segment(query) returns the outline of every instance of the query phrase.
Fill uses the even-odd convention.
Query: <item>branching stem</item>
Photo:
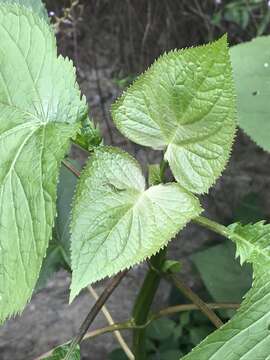
[[[196,304],[185,304],[173,306],[163,309],[156,313],[150,315],[146,323],[140,326],[136,326],[133,319],[123,322],[119,323],[115,323],[111,325],[98,329],[88,332],[84,335],[83,341],[88,340],[86,339],[91,339],[104,334],[122,330],[128,330],[141,329],[145,328],[151,324],[154,321],[162,317],[169,316],[178,313],[188,311],[193,311],[200,310]],[[211,309],[238,309],[240,305],[235,303],[208,303],[207,306]],[[34,360],[40,360],[51,355],[54,349],[53,349]]]

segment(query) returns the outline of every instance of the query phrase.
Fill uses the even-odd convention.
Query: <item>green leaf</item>
[[[49,18],[44,4],[41,0],[0,0],[0,6],[3,4],[18,4],[18,5],[26,7],[30,9],[42,18],[47,22],[49,22]]]
[[[63,346],[56,348],[53,352],[51,356],[45,358],[45,359],[50,360],[63,360],[68,352],[69,348],[69,345],[63,345]],[[80,349],[78,345],[75,351],[74,351],[72,355],[69,359],[72,360],[79,360],[81,359],[80,354]]]
[[[63,255],[64,260],[69,267],[71,266],[70,251],[70,226],[71,218],[72,202],[74,195],[77,183],[77,177],[69,170],[63,165],[60,172],[60,179],[58,187],[57,210],[57,216],[55,224],[54,233],[54,241],[61,250]]]
[[[38,291],[45,287],[48,281],[52,276],[55,273],[65,266],[62,253],[61,250],[58,245],[54,243],[51,241],[47,250],[46,256],[43,261],[38,280],[34,291]]]
[[[149,185],[157,185],[161,183],[162,183],[162,178],[161,174],[160,165],[158,164],[152,164],[148,166],[148,181]]]
[[[95,147],[97,147],[102,144],[102,137],[99,128],[94,126],[94,125],[89,118],[86,118],[81,124],[80,130],[77,135],[75,141],[75,143],[84,149],[88,151],[92,151]]]
[[[240,256],[241,262],[246,261],[253,264],[254,278],[252,289],[247,294],[244,301],[236,315],[220,329],[209,336],[197,347],[189,354],[182,359],[189,360],[219,360],[223,359],[230,360],[236,360],[240,359],[247,360],[265,360],[269,359],[270,338],[270,310],[270,253],[269,249],[270,239],[270,224],[266,225],[262,221],[253,225],[251,224],[243,226],[236,224],[229,227],[231,240],[235,241],[237,248],[237,255]]]
[[[69,147],[69,140],[76,132],[81,118],[86,117],[87,109],[84,98],[82,101],[76,82],[74,70],[71,62],[57,56],[55,38],[49,26],[35,14],[26,8],[6,4],[0,6],[0,37],[1,41],[0,54],[0,148],[1,152],[0,165],[0,201],[1,205],[0,218],[0,321],[13,314],[21,311],[31,295],[37,280],[43,259],[51,236],[54,222],[57,184],[60,163]]]
[[[197,345],[212,332],[212,327],[209,325],[205,325],[201,324],[200,326],[194,326],[189,330],[189,334],[191,343],[195,346]]]
[[[269,104],[270,88],[269,84],[270,78],[270,35],[263,37],[259,37],[252,41],[235,46],[231,48],[231,56],[235,79],[237,96],[238,118],[239,126],[261,147],[265,150],[270,151],[270,102]]]
[[[178,360],[182,353],[180,350],[166,350],[168,351],[161,352],[157,354],[150,357],[149,360]]]
[[[194,254],[191,257],[198,270],[207,289],[215,302],[228,303],[240,303],[247,292],[250,289],[252,281],[252,271],[250,266],[246,265],[242,267],[240,266],[239,261],[234,258],[235,250],[235,246],[230,242],[225,242]]]
[[[161,341],[167,339],[173,335],[175,327],[175,322],[169,319],[165,318],[160,318],[160,319],[153,321],[147,328],[147,335],[150,339],[157,340]]]
[[[170,239],[192,219],[200,213],[201,209],[198,201],[192,194],[188,193],[176,183],[153,186],[145,191],[145,181],[138,163],[128,154],[115,148],[101,147],[96,149],[81,177],[78,186],[73,209],[72,234],[71,240],[73,277],[71,287],[71,300],[75,297],[81,289],[89,284],[128,268],[148,258],[156,253],[168,243]]]
[[[109,360],[128,360],[128,359],[125,353],[122,349],[117,349],[115,350],[109,354]]]
[[[181,271],[182,265],[180,261],[170,260],[165,260],[165,261],[162,267],[161,271],[165,273],[179,273]]]
[[[183,50],[170,52],[161,57],[142,75],[134,83],[112,107],[112,115],[117,128],[127,137],[137,143],[157,149],[166,149],[165,156],[177,181],[185,188],[196,193],[205,193],[220,175],[229,158],[235,131],[235,99],[227,41],[225,36],[219,40],[209,45]]]

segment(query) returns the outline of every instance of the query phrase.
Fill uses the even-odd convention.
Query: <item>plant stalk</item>
[[[177,305],[173,306],[163,309],[158,312],[151,315],[146,323],[140,326],[136,326],[133,319],[124,322],[118,323],[113,324],[102,328],[87,332],[84,337],[83,341],[94,338],[101,335],[118,331],[123,330],[134,330],[135,328],[139,329],[146,328],[152,322],[162,317],[169,316],[178,313],[188,311],[195,311],[200,310],[196,304],[183,304],[181,305]],[[207,306],[211,309],[238,309],[240,305],[236,303],[208,303]],[[42,355],[34,360],[40,360],[46,357],[50,356],[55,349],[53,349],[48,352]],[[61,346],[66,345],[65,343]]]
[[[142,286],[137,297],[133,310],[133,319],[136,326],[140,326],[145,324],[148,320],[150,311],[155,295],[160,283],[161,278],[159,273],[153,269],[160,269],[164,263],[166,254],[166,248],[150,259],[150,262],[153,268],[149,268]],[[145,327],[141,328],[135,328],[133,332],[133,352],[136,360],[146,360],[146,346]]]
[[[218,223],[207,218],[202,216],[199,216],[192,220],[194,222],[202,226],[203,227],[208,229],[220,235],[225,237],[230,238],[230,233],[226,227],[225,226]]]

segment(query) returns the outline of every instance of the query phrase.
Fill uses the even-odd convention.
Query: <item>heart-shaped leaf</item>
[[[226,37],[222,37],[219,41],[204,46],[183,50],[170,52],[162,56],[143,74],[134,83],[112,107],[112,113],[115,124],[122,133],[136,143],[158,149],[166,149],[165,157],[168,161],[175,177],[182,186],[195,193],[205,193],[220,175],[229,158],[235,131],[235,119],[236,105],[228,47]]]
[[[175,183],[153,186],[145,191],[145,181],[138,163],[128,154],[115,148],[101,147],[95,151],[81,177],[78,186],[73,209],[72,234],[71,241],[72,245],[72,263],[73,277],[71,287],[71,300],[75,297],[81,289],[91,283],[130,267],[142,261],[156,253],[167,244],[169,240],[193,218],[201,212],[199,201],[192,195]]]

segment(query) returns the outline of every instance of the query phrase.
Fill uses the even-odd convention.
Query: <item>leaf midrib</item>
[[[211,70],[213,66],[215,63],[215,59],[212,59],[207,71],[207,74],[204,74],[204,75],[196,89],[196,93],[198,92],[208,78],[208,74]],[[175,130],[174,134],[172,134],[172,135],[168,142],[168,146],[169,144],[173,144],[175,143],[175,139],[180,128],[185,126],[185,124],[181,124],[178,120],[178,124]],[[186,114],[192,105],[196,98],[197,97],[193,97],[186,107],[186,108],[182,114],[181,115],[181,119],[179,120],[183,119]],[[201,119],[197,120],[199,121],[195,121],[188,123],[186,124],[188,125],[197,122],[201,121]],[[173,88],[175,88],[176,84],[173,84]],[[211,111],[213,107],[212,106],[210,110]],[[219,97],[221,96],[220,94]]]

